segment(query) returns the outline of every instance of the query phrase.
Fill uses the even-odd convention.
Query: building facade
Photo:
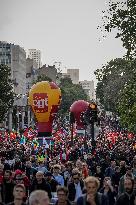
[[[26,60],[26,91],[28,92],[32,86],[33,84],[37,79],[38,69],[36,61],[32,59],[28,58]]]
[[[33,59],[36,61],[38,69],[39,68],[42,66],[41,59],[41,51],[36,49],[29,49],[28,52],[28,58]]]
[[[90,100],[94,100],[95,98],[95,94],[94,81],[92,81],[94,80],[90,81],[85,80],[83,81],[78,82],[82,85],[82,87],[90,99]]]
[[[38,70],[38,75],[45,75],[51,79],[52,79],[52,81],[56,82],[57,73],[57,69],[56,69],[55,65],[51,66],[44,64],[46,65],[44,65],[40,68]]]
[[[18,45],[16,45],[2,41],[0,41],[0,64],[4,64],[11,68],[11,78],[13,81],[13,89],[16,94],[25,94],[26,92],[26,54],[25,50]]]
[[[22,109],[27,105],[27,100],[25,100],[26,92],[26,54],[25,50],[18,45],[16,45],[2,41],[0,41],[0,64],[4,64],[8,66],[11,70],[11,78],[13,82],[13,91],[15,92],[16,96],[14,100],[14,104],[12,109],[9,110],[9,114],[7,120],[7,125],[10,131],[12,129],[14,122],[17,122],[18,124],[21,120],[22,124],[22,128],[24,124],[24,116],[25,111],[22,110],[20,115],[19,117],[20,110],[19,112],[19,108],[23,108]],[[19,123],[18,125],[15,123],[17,128],[19,129]]]
[[[69,75],[73,83],[74,84],[78,84],[79,82],[79,69],[67,69],[67,75]]]

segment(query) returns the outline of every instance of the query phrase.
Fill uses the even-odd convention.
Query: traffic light
[[[97,122],[97,105],[94,103],[90,103],[88,107],[88,108],[84,114],[84,122],[88,125],[92,123]]]
[[[90,103],[92,104],[89,104],[91,115],[91,121],[93,122],[97,122],[98,118],[97,113],[97,105],[94,103]]]

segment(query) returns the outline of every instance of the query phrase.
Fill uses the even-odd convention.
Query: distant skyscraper
[[[73,83],[74,84],[78,84],[79,82],[79,69],[67,69],[67,75],[69,75]]]
[[[81,81],[79,82],[82,86],[82,87],[88,96],[89,96],[90,100],[96,99],[95,98],[95,94],[94,83],[93,79],[92,81],[83,80],[85,81]]]
[[[28,58],[33,59],[36,61],[38,69],[39,68],[42,66],[41,63],[41,51],[39,50],[33,49],[29,49],[28,52]]]

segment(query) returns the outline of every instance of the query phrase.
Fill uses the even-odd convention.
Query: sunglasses
[[[73,178],[73,180],[79,180],[79,178]]]

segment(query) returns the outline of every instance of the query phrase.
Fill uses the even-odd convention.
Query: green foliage
[[[110,32],[113,30],[116,32],[116,38],[120,38],[123,43],[123,47],[126,48],[127,52],[126,56],[128,60],[129,59],[132,59],[131,58],[136,56],[136,1],[134,0],[110,0],[108,4],[108,8],[107,11],[103,11],[103,25],[101,28],[103,32],[103,27],[105,31]]]
[[[38,79],[33,83],[35,83],[43,81],[47,81],[51,82],[52,80],[52,79],[45,75],[40,75],[36,78]]]
[[[10,68],[9,68],[5,65],[0,65],[0,122],[2,122],[5,116],[5,115],[10,107],[12,107],[14,100],[14,95],[12,83],[10,76],[11,78],[11,72]]]
[[[71,79],[66,77],[66,78],[61,79],[60,85],[59,85],[62,92],[62,99],[61,108],[60,112],[63,114],[68,112],[70,108],[70,107],[74,101],[79,100],[88,100],[88,97],[84,91],[81,85],[77,84],[78,85],[73,84]]]
[[[131,62],[131,68],[132,68],[130,72],[133,73],[131,80],[129,78],[129,81],[125,84],[124,88],[120,93],[120,97],[118,101],[118,109],[122,125],[123,126],[129,130],[136,133],[136,60]],[[135,61],[135,65],[134,63]]]
[[[136,58],[135,60],[136,54],[136,0],[109,0],[107,11],[103,11],[103,24],[100,28],[103,33],[112,31],[116,32],[116,38],[120,38],[123,44],[123,46],[126,50],[126,54],[125,59],[116,59],[113,61],[111,61],[100,69],[96,70],[95,74],[98,81],[96,92],[97,98],[100,98],[100,102],[104,105],[105,109],[111,111],[116,112],[118,111],[122,125],[126,128],[131,131],[136,132]],[[104,27],[104,32],[102,31]]]
[[[129,61],[126,61],[128,60],[117,58],[119,59],[112,60],[108,63],[101,68],[103,69],[97,69],[95,72],[96,77],[98,81],[96,91],[96,97],[100,99],[100,103],[104,106],[105,110],[109,111],[116,112],[116,108],[119,97],[119,94],[122,89],[123,89],[125,84],[128,80],[128,75],[130,80],[130,72],[129,70],[130,68],[131,70]]]

